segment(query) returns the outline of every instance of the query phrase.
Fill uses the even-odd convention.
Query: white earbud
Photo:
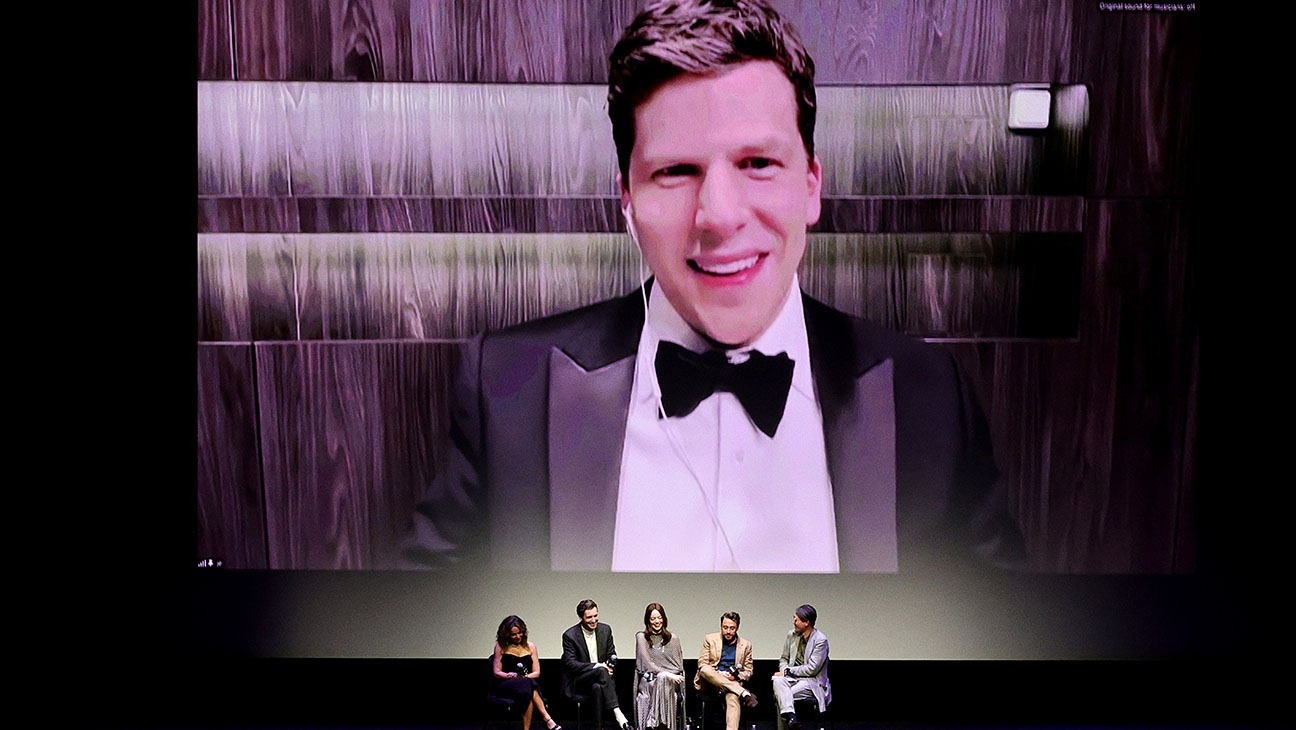
[[[626,206],[621,209],[626,222],[627,231],[632,241],[638,246],[637,232],[635,226],[633,208],[632,203],[627,202]]]

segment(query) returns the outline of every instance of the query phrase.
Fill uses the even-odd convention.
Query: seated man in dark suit
[[[563,633],[562,641],[563,693],[588,696],[599,708],[612,711],[618,727],[624,730],[633,730],[619,707],[613,676],[616,654],[611,627],[599,622],[597,604],[591,599],[584,599],[577,605],[576,612],[581,621]]]
[[[892,572],[924,550],[1013,562],[1021,539],[1004,506],[983,414],[949,354],[838,312],[802,294],[797,277],[809,226],[819,218],[822,170],[814,149],[814,64],[792,28],[761,0],[654,2],[628,28],[611,55],[608,105],[620,167],[619,183],[626,226],[653,277],[626,297],[480,336],[466,344],[453,392],[449,456],[416,516],[416,535],[406,544],[406,560],[423,565],[456,564],[471,556],[511,569],[726,572]]]

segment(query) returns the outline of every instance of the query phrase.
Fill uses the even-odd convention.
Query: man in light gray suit
[[[831,687],[828,674],[829,644],[826,636],[814,627],[818,614],[812,605],[804,604],[796,609],[793,619],[793,629],[789,633],[779,660],[779,670],[773,676],[773,688],[779,714],[779,728],[793,730],[799,727],[794,707],[795,699],[815,699],[820,712],[825,712],[831,700]]]

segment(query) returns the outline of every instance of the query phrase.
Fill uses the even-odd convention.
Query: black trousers
[[[590,696],[593,701],[601,698],[601,707],[608,709],[617,708],[619,704],[616,695],[615,682],[604,667],[592,667],[570,678],[569,683],[572,693]]]

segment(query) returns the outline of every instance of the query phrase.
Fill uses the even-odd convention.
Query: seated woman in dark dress
[[[549,730],[562,730],[548,713],[539,686],[540,664],[536,645],[528,640],[526,623],[516,615],[510,615],[502,621],[497,632],[497,641],[495,646],[493,671],[497,686],[494,694],[503,697],[513,697],[515,704],[526,703],[522,716],[523,730],[529,730],[533,711],[538,709]]]

